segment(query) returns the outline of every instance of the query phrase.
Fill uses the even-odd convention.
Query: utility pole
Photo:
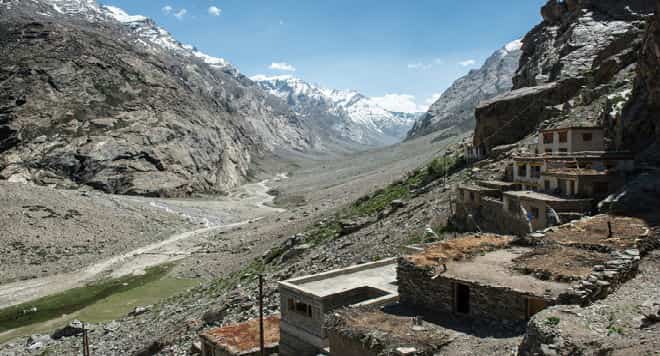
[[[263,275],[259,273],[259,318],[260,340],[260,347],[261,355],[264,356],[266,355],[265,350],[264,333],[264,329],[263,306]]]
[[[83,335],[82,333],[83,341],[83,356],[90,356],[89,341],[86,327],[85,323],[82,323]]]

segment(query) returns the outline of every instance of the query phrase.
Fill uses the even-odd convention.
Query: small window
[[[545,151],[546,154],[552,154],[553,152],[554,151],[550,148],[546,148]]]
[[[582,136],[582,138],[584,142],[588,142],[592,141],[593,137],[593,134],[591,133],[583,133]]]
[[[288,306],[290,311],[294,311],[298,314],[306,316],[311,318],[312,316],[312,308],[311,306],[307,304],[297,300],[289,299],[288,302]]]
[[[532,216],[534,219],[538,219],[540,213],[539,208],[533,207],[532,206],[531,211]]]
[[[539,166],[532,166],[531,169],[531,177],[534,178],[540,178],[541,176],[541,167]]]
[[[566,148],[560,148],[559,151],[561,153],[568,153],[568,149]]]
[[[544,188],[546,192],[549,192],[550,190],[551,182],[549,180],[545,180],[544,183]]]
[[[518,176],[522,177],[526,177],[527,175],[527,166],[525,165],[522,165],[518,166]]]
[[[566,143],[568,141],[567,138],[567,132],[559,132],[558,134],[559,138],[559,142],[562,143]]]
[[[543,143],[546,144],[552,144],[554,141],[554,133],[550,132],[552,133],[544,133],[543,136]]]

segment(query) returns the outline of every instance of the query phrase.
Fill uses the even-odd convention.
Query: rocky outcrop
[[[496,145],[513,143],[541,128],[600,124],[606,127],[614,127],[622,107],[620,103],[626,101],[630,95],[639,51],[644,35],[646,18],[653,12],[655,2],[650,0],[596,1],[577,0],[560,2],[551,0],[541,10],[544,20],[523,38],[522,55],[519,68],[513,79],[513,92],[509,95],[494,99],[483,105],[476,112],[477,125],[474,142],[487,152]],[[512,101],[522,105],[511,105]]]
[[[465,76],[456,80],[415,124],[408,133],[407,139],[423,136],[437,131],[450,129],[453,133],[461,133],[473,129],[475,124],[474,110],[481,101],[489,99],[499,94],[510,91],[512,87],[512,78],[517,68],[521,52],[520,48],[522,43],[518,40],[508,44],[490,56],[479,70],[472,70]]]
[[[178,196],[197,192],[220,193],[243,182],[255,157],[279,147],[302,150],[310,145],[303,126],[283,102],[267,94],[220,59],[207,56],[177,42],[150,20],[137,16],[129,16],[117,9],[100,8],[94,1],[62,0],[55,5],[48,2],[0,1],[0,164],[0,178],[70,187],[86,185],[111,193],[147,195]]]
[[[648,28],[644,41],[637,68],[637,75],[632,97],[622,115],[623,127],[621,137],[622,145],[629,147],[636,151],[644,150],[654,143],[660,143],[660,14],[660,2],[657,2],[658,9],[655,16],[649,20]],[[656,156],[658,150],[656,146]]]

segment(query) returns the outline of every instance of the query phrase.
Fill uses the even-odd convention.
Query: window
[[[475,196],[474,192],[470,192],[470,200],[474,202],[475,200]]]
[[[549,192],[551,188],[550,189],[551,185],[551,184],[549,180],[545,180],[544,183],[544,188],[546,192]]]
[[[554,141],[554,133],[550,132],[552,133],[544,133],[543,136],[543,143],[546,144],[552,144]]]
[[[559,138],[559,142],[562,143],[566,143],[568,141],[567,138],[567,132],[563,131],[565,132],[559,132],[558,134]]]
[[[582,135],[582,139],[584,142],[588,142],[592,141],[593,137],[593,134],[591,133],[583,133]]]
[[[532,217],[535,219],[538,219],[540,213],[539,208],[535,207],[532,207],[531,210]]]
[[[470,314],[470,288],[466,285],[455,283],[455,298],[454,302],[455,312],[462,314]]]
[[[525,165],[519,165],[518,168],[518,176],[522,177],[526,177],[527,175],[527,166]]]
[[[553,150],[550,148],[546,148],[545,151],[546,154],[552,154]]]
[[[532,166],[531,169],[531,177],[534,178],[540,178],[541,176],[541,167],[539,166]]]
[[[566,148],[560,148],[559,151],[561,153],[568,153],[568,149]]]
[[[311,318],[312,316],[312,307],[309,305],[300,301],[292,299],[288,299],[288,307],[289,311],[292,311],[298,314],[306,316]]]

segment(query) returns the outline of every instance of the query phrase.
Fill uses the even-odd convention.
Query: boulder
[[[83,334],[83,326],[84,326],[82,322],[78,320],[74,320],[64,327],[55,331],[52,335],[52,339],[58,340],[65,337],[76,336]]]

